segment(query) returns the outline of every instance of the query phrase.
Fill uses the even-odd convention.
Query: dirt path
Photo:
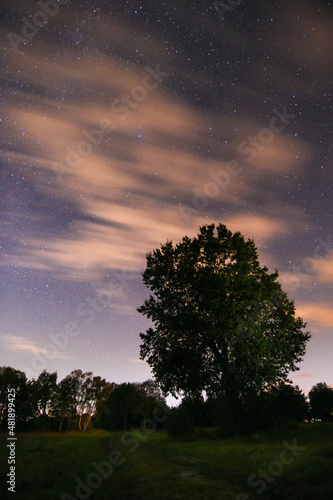
[[[96,500],[108,500],[113,497],[122,500],[216,500],[235,500],[239,499],[286,500],[293,497],[283,490],[277,482],[270,485],[263,494],[259,496],[247,486],[248,476],[236,474],[224,467],[216,467],[201,461],[195,461],[188,456],[167,454],[163,449],[156,451],[144,442],[135,450],[129,451],[120,446],[120,440],[113,439],[112,445],[123,451],[124,462],[121,466],[115,469],[113,474],[102,486]],[[103,440],[103,455],[105,456],[110,446],[110,440]]]

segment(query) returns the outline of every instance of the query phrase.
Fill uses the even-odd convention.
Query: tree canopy
[[[309,393],[309,397],[312,415],[314,419],[319,419],[325,422],[328,421],[333,421],[333,388],[328,387],[326,383],[319,383],[312,387]]]
[[[34,381],[28,380],[25,373],[8,366],[8,367],[2,366],[4,367],[0,367],[0,423],[6,420],[8,404],[8,388],[15,389],[15,417],[18,424],[25,421],[29,418],[35,417],[38,413],[38,409],[37,402],[34,396],[35,391],[34,386]]]
[[[140,348],[141,359],[147,361],[163,391],[175,395],[200,395],[204,391],[211,397],[225,396],[229,401],[240,399],[286,380],[288,372],[297,370],[297,363],[302,360],[310,335],[303,320],[295,315],[295,307],[277,281],[279,272],[269,273],[267,268],[260,265],[254,240],[246,240],[239,232],[233,233],[222,224],[200,227],[199,235],[193,238],[185,237],[176,245],[169,241],[147,254],[147,265],[142,279],[152,293],[138,311],[153,321],[153,327],[140,334],[142,341]]]
[[[123,428],[125,431],[129,426],[140,425],[143,419],[152,414],[156,406],[166,408],[166,404],[163,398],[160,390],[157,384],[152,380],[147,380],[141,383],[124,383],[117,386],[109,395],[106,400],[101,402],[97,407],[96,420],[97,425],[103,428],[109,429],[116,428]]]
[[[44,369],[37,379],[34,384],[35,393],[35,397],[37,400],[37,405],[39,410],[41,414],[45,416],[47,414],[47,410],[50,408],[52,399],[53,399],[56,393],[57,385],[57,372],[49,373]]]

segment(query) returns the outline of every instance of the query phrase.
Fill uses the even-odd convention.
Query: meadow
[[[131,433],[96,431],[84,433],[69,432],[59,433],[28,433],[17,434],[16,456],[16,493],[8,493],[5,477],[8,472],[6,440],[7,435],[2,434],[0,459],[1,471],[1,492],[7,491],[5,498],[14,498],[18,500],[68,500],[79,499],[104,500],[108,499],[139,500],[187,499],[196,500],[216,499],[245,500],[253,499],[274,500],[290,499],[297,500],[332,499],[333,485],[333,424],[303,424],[288,429],[236,438],[218,438],[215,429],[197,429],[194,434],[183,439],[173,440],[163,431],[148,432],[136,431]]]

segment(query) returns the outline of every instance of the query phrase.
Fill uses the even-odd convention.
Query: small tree
[[[276,394],[278,409],[286,420],[292,420],[296,421],[301,422],[309,417],[309,405],[305,395],[297,385],[295,386],[288,384],[283,383],[276,389]]]
[[[133,425],[135,416],[142,414],[142,405],[143,393],[132,383],[123,383],[114,388],[107,400],[103,404],[98,406],[96,417],[97,422],[99,426],[106,429],[119,428],[127,429],[128,425]]]
[[[328,387],[326,383],[319,383],[313,386],[309,393],[309,396],[311,411],[313,418],[322,420],[324,422],[333,421],[333,388]]]
[[[57,389],[57,372],[48,373],[45,369],[39,376],[34,385],[35,396],[37,400],[38,409],[43,416],[46,416],[47,412],[50,408],[51,401]]]
[[[269,392],[263,395],[266,402],[266,408],[272,419],[271,424],[278,424],[282,422],[290,422],[292,421],[301,422],[309,417],[309,405],[304,394],[298,386],[294,386],[290,384],[281,383],[276,387],[272,388]]]
[[[83,372],[80,370],[75,370],[61,380],[53,397],[52,404],[52,415],[56,417],[59,421],[59,431],[63,430],[63,424],[67,422],[67,429],[70,430],[77,416],[77,410],[78,398],[80,382],[78,374]]]
[[[153,416],[155,408],[163,409],[167,412],[168,408],[156,383],[150,380],[140,383],[124,383],[115,387],[110,394],[107,399],[98,404],[96,415],[96,424],[100,427],[105,429],[122,428],[125,430],[132,426],[140,425],[145,418]]]

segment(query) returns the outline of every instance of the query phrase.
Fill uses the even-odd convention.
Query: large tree
[[[193,238],[185,237],[176,245],[169,241],[147,255],[147,265],[143,275],[143,281],[152,293],[138,311],[152,320],[154,326],[141,335],[141,358],[147,361],[164,393],[176,395],[199,396],[204,390],[209,396],[226,398],[228,402],[235,402],[287,379],[288,372],[298,370],[296,364],[302,360],[310,333],[305,330],[303,319],[295,317],[295,307],[281,288],[277,272],[269,273],[267,268],[260,265],[256,248],[253,240],[246,240],[239,232],[232,234],[222,223],[216,227],[212,224],[201,227],[198,236]]]

